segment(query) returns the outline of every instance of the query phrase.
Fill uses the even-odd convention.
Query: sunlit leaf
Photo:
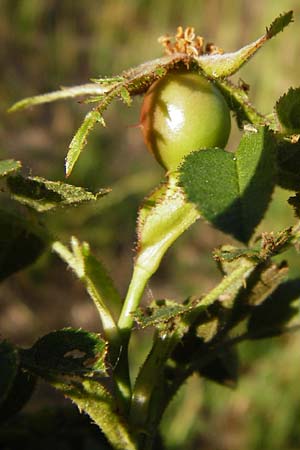
[[[69,176],[86,143],[87,137],[90,132],[98,121],[104,126],[106,125],[102,116],[97,109],[93,109],[93,110],[87,113],[82,124],[74,136],[70,144],[68,153],[66,159],[65,166],[66,172],[66,176]]]
[[[83,85],[68,87],[70,88],[64,87],[60,90],[45,94],[39,95],[24,99],[16,103],[11,107],[10,106],[9,112],[13,112],[36,105],[47,103],[59,100],[83,96],[94,96],[103,94],[109,90],[112,86],[101,86],[94,83],[89,83]]]
[[[8,160],[1,160],[0,163],[0,178],[8,175],[19,170],[21,167],[21,163],[22,162],[10,159]]]
[[[216,78],[220,78],[227,77],[233,74],[238,70],[262,47],[265,42],[273,37],[285,28],[292,20],[294,12],[290,11],[283,14],[276,18],[267,30],[265,34],[255,41],[245,46],[236,52],[212,55],[205,55],[197,57],[194,57],[201,69],[209,76]]]
[[[231,234],[240,241],[248,243],[256,227],[262,219],[270,201],[275,182],[275,155],[273,139],[271,133],[265,128],[261,128],[252,132],[247,132],[243,136],[236,152],[230,153],[218,148],[200,150],[188,155],[179,169],[180,173],[180,183],[186,193],[188,200],[195,203],[203,216],[215,226],[223,231]]]
[[[111,334],[117,333],[115,321],[113,317],[119,314],[121,306],[121,298],[108,272],[104,266],[91,252],[88,243],[85,242],[81,243],[74,237],[71,238],[71,251],[58,241],[53,243],[53,249],[72,269],[76,275],[84,284],[100,315],[105,333],[107,338],[111,338]]]

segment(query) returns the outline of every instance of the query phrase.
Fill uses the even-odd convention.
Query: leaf
[[[33,391],[35,384],[35,378],[21,369],[20,362],[19,353],[17,349],[6,341],[2,341],[0,344],[0,365],[1,369],[0,378],[0,422],[7,420],[11,416],[20,410],[30,397]]]
[[[32,264],[47,248],[49,238],[42,227],[11,212],[1,209],[0,210],[0,280],[2,280],[14,273]]]
[[[34,389],[36,385],[36,377],[28,372],[19,367],[16,375],[13,381],[13,383],[5,400],[0,406],[0,422],[6,421],[12,416],[16,414],[20,410],[21,410],[31,397],[33,393]]]
[[[278,119],[282,127],[284,133],[289,134],[295,134],[300,133],[300,87],[296,88],[290,88],[288,92],[281,97],[278,101],[275,106]]]
[[[21,162],[10,159],[6,160],[4,160],[0,161],[0,178],[8,175],[19,170],[21,167]]]
[[[293,196],[288,199],[288,203],[293,206],[295,213],[298,218],[300,218],[300,194],[298,191],[295,196]]]
[[[231,80],[225,79],[218,79],[216,84],[224,96],[230,109],[235,113],[236,118],[238,126],[242,129],[245,123],[250,123],[259,126],[270,125],[270,120],[258,112],[251,103],[248,94],[244,89],[240,87],[235,85]]]
[[[277,160],[278,168],[277,181],[278,185],[285,189],[292,190],[300,190],[300,141],[294,144],[290,142],[283,140],[279,142],[277,150]]]
[[[108,91],[112,86],[104,86],[98,85],[94,83],[89,83],[81,85],[69,87],[69,88],[64,87],[57,91],[27,98],[17,102],[9,108],[8,112],[13,112],[36,105],[47,103],[59,100],[81,96],[92,96],[101,95]]]
[[[16,176],[7,178],[7,185],[9,190],[12,195],[13,199],[40,212],[50,211],[60,207],[75,206],[88,201],[95,201],[99,198],[109,193],[110,189],[101,189],[98,193],[94,194],[81,187],[79,187],[61,182],[54,181],[50,181],[40,177],[29,177]]]
[[[99,109],[93,109],[92,111],[88,112],[84,119],[84,120],[80,127],[77,131],[72,140],[70,144],[68,153],[66,159],[65,167],[66,171],[66,176],[70,175],[75,164],[83,149],[86,144],[86,140],[88,135],[98,121],[104,126],[105,126],[104,120],[98,110]]]
[[[207,75],[214,78],[222,78],[227,77],[233,74],[243,66],[262,46],[265,42],[273,37],[285,28],[288,24],[292,22],[294,12],[290,11],[283,14],[276,18],[267,30],[265,34],[255,41],[232,53],[228,53],[212,55],[205,55],[194,57],[195,60],[198,64],[200,69]]]
[[[21,354],[23,365],[32,373],[42,377],[74,402],[80,409],[85,411],[102,430],[112,444],[114,449],[121,450],[125,449],[132,450],[137,450],[133,439],[125,423],[124,419],[119,413],[115,398],[104,385],[112,386],[113,384],[107,372],[108,368],[106,361],[107,345],[97,334],[81,330],[67,328],[50,333],[38,340],[31,349],[23,350]]]
[[[22,363],[25,368],[37,375],[50,380],[66,380],[70,377],[77,377],[81,378],[90,377],[107,377],[107,365],[105,360],[107,353],[107,343],[102,339],[97,334],[80,329],[64,328],[64,329],[52,332],[41,338],[29,349],[21,351]]]
[[[120,92],[120,95],[123,101],[127,106],[131,106],[132,102],[132,98],[131,98],[128,90],[124,87],[123,87]]]
[[[121,298],[117,290],[114,285],[112,280],[103,264],[94,257],[91,252],[88,243],[84,242],[82,244],[74,237],[71,238],[71,251],[59,242],[54,242],[53,249],[72,269],[80,280],[85,284],[87,291],[97,307],[103,326],[106,336],[110,341],[116,337],[117,329],[113,316],[118,316],[121,308]]]
[[[159,300],[155,302],[148,307],[145,312],[138,310],[135,314],[135,319],[140,326],[144,328],[151,326],[155,326],[158,328],[164,328],[164,325],[171,321],[173,319],[178,318],[187,312],[191,311],[195,305],[191,302],[187,302],[183,304],[170,300],[165,299],[163,300]]]
[[[0,344],[0,364],[1,368],[0,383],[0,404],[2,404],[5,400],[8,395],[10,390],[12,386],[17,373],[19,361],[18,358],[18,353],[16,349],[10,344],[6,341],[2,341]]]
[[[280,32],[288,25],[293,21],[293,11],[291,10],[286,13],[280,14],[272,23],[267,29],[267,36],[269,40],[271,38]]]
[[[198,371],[201,376],[217,383],[225,386],[230,388],[234,388],[237,386],[238,374],[239,363],[238,356],[236,349],[223,349],[218,356],[209,363],[202,368],[201,367]]]
[[[300,279],[293,280],[289,280],[279,285],[275,291],[262,303],[253,310],[248,323],[248,332],[250,336],[250,339],[256,339],[270,337],[280,334],[286,330],[291,326],[296,325],[300,326]]]
[[[231,234],[240,241],[247,243],[251,237],[256,227],[262,219],[271,198],[275,182],[274,146],[271,133],[265,128],[260,128],[255,132],[249,132],[245,133],[236,152],[230,153],[217,148],[200,150],[188,155],[179,169],[180,184],[186,193],[188,201],[193,202],[204,217],[216,227],[223,231]]]
[[[64,395],[72,400],[81,410],[85,411],[100,428],[109,440],[114,450],[137,450],[138,448],[132,435],[123,417],[118,410],[114,397],[102,385],[91,379],[85,379],[80,385],[72,384],[64,384],[57,382],[51,382],[58,390],[62,391]]]

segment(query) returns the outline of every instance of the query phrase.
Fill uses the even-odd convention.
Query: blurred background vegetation
[[[227,51],[233,51],[258,37],[279,13],[293,8],[296,22],[268,44],[235,77],[244,79],[251,87],[251,100],[264,113],[271,112],[275,102],[290,86],[299,86],[300,22],[300,5],[298,0],[251,0],[179,0],[175,2],[170,0],[0,0],[0,53],[1,67],[0,90],[0,157],[20,159],[28,173],[55,180],[64,180],[64,159],[69,142],[85,113],[87,106],[77,102],[59,102],[8,116],[5,111],[12,103],[22,98],[66,86],[85,83],[92,77],[117,74],[128,68],[161,55],[157,37],[168,32],[173,33],[178,25],[194,26],[197,32]],[[205,450],[280,450],[295,450],[300,448],[299,334],[241,346],[241,378],[238,388],[234,391],[192,378],[174,400],[163,423],[163,432],[168,449]],[[102,187],[113,187],[113,194],[97,204],[45,215],[45,221],[55,235],[66,242],[72,234],[90,243],[95,254],[106,263],[120,290],[124,294],[129,280],[134,252],[136,214],[140,201],[162,178],[163,172],[145,149],[138,125],[141,99],[136,99],[131,109],[118,102],[105,113],[107,128],[98,128],[90,137],[88,147],[68,181],[95,190]],[[96,331],[100,328],[94,307],[79,283],[54,255],[47,254],[29,269],[11,277],[1,285],[0,302],[0,333],[15,343],[26,346],[45,333],[64,326],[82,327]],[[212,248],[232,240],[203,223],[198,223],[169,251],[147,290],[145,300],[167,297],[181,300],[192,294],[205,292],[217,282],[219,275],[211,256]],[[270,209],[260,230],[278,230],[293,223],[293,214],[286,203],[289,193],[277,189]],[[25,410],[29,415],[50,405],[57,407],[65,403],[61,397],[41,384]],[[290,277],[300,276],[299,256],[290,251],[286,256],[291,267]],[[90,434],[78,449],[97,449],[96,441]],[[228,148],[233,150],[238,142],[239,132],[234,128]],[[54,446],[58,449],[72,448],[60,443],[60,434]],[[21,448],[26,448],[28,436],[24,430]],[[59,428],[57,424],[51,432],[53,437]]]

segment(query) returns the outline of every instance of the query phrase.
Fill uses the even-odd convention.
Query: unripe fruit
[[[231,127],[230,111],[223,96],[213,83],[197,73],[187,72],[171,72],[161,79],[153,83],[145,95],[141,111],[141,125],[145,143],[148,149],[166,170],[175,170],[184,157],[193,151],[205,148],[219,147],[224,148],[228,140]]]

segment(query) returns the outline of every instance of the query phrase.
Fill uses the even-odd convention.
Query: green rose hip
[[[204,148],[219,147],[224,148],[228,140],[231,127],[230,111],[223,96],[213,83],[197,73],[188,72],[168,73],[164,78],[154,82],[145,95],[141,111],[141,125],[146,145],[149,150],[166,170],[175,170],[184,157],[193,151]]]

